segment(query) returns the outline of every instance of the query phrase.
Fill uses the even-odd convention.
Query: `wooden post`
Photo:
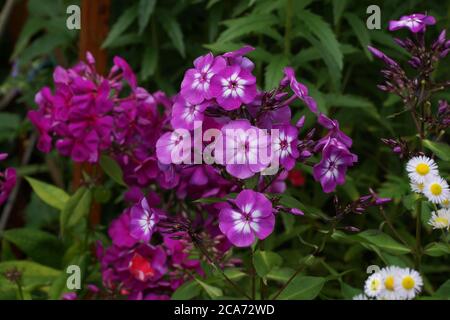
[[[90,51],[96,60],[96,68],[99,73],[104,74],[106,73],[108,59],[107,58],[107,53],[101,46],[109,31],[110,0],[81,0],[81,25],[79,45],[79,59],[85,60],[86,52]],[[81,164],[75,164],[73,170],[73,187],[75,191],[82,184],[82,172],[84,171],[97,179],[101,179],[101,171],[99,165],[93,165],[86,163]],[[91,209],[90,220],[91,225],[96,225],[100,222],[101,212],[101,208],[99,204],[94,201]]]

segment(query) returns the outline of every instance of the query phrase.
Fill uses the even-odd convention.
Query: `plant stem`
[[[217,270],[218,270],[226,281],[227,282],[238,292],[247,298],[247,299],[252,300],[252,298],[226,275],[225,273],[209,255],[208,253],[200,243],[193,241],[194,244],[206,258],[211,265]]]
[[[416,268],[420,270],[421,260],[422,251],[421,244],[421,219],[422,203],[421,199],[419,199],[416,204]]]
[[[266,298],[266,286],[264,282],[264,280],[261,276],[260,281],[260,292],[261,300],[267,299]],[[262,241],[259,242],[259,247],[260,251],[264,251],[264,242]]]
[[[254,264],[254,253],[252,249],[250,247],[250,260],[251,258],[250,266],[250,270],[252,286],[252,293],[251,295],[253,300],[257,299],[256,298],[256,272]]]
[[[401,241],[405,246],[410,247],[410,246],[396,230],[389,218],[387,216],[383,208],[381,206],[380,208],[380,212],[382,215],[386,223],[389,227],[390,229],[399,241]]]

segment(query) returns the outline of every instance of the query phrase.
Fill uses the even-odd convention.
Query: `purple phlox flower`
[[[0,172],[0,205],[1,205],[7,200],[9,196],[16,184],[17,180],[17,174],[15,169],[13,168],[7,168],[4,172]],[[4,158],[4,154],[2,154],[3,156]]]
[[[187,70],[181,85],[181,94],[186,100],[192,104],[197,105],[205,100],[209,100],[213,98],[211,88],[211,83],[213,76],[220,72],[226,65],[225,59],[221,57],[214,57],[211,52],[207,54],[199,57],[194,62],[195,68]]]
[[[324,143],[328,142],[328,137],[336,138],[337,140],[343,144],[349,149],[352,145],[352,139],[343,132],[341,131],[339,127],[339,123],[337,120],[328,118],[328,117],[321,113],[318,118],[318,123],[324,127],[325,128],[329,130],[329,131],[328,135],[321,140],[316,148],[320,148],[322,147]]]
[[[389,30],[394,31],[403,28],[408,28],[411,32],[415,33],[419,32],[424,31],[427,25],[433,25],[436,23],[436,19],[432,16],[429,16],[425,14],[415,13],[407,16],[403,16],[398,20],[391,20],[389,23]]]
[[[208,106],[212,105],[211,101],[205,101],[199,104],[193,104],[187,101],[180,95],[176,99],[172,109],[172,114],[171,123],[173,128],[176,129],[181,128],[189,130],[194,130],[194,121],[203,121],[204,117],[204,112]]]
[[[313,167],[313,175],[316,181],[320,181],[323,190],[327,193],[334,191],[337,185],[341,185],[345,183],[345,177],[347,168],[351,166],[357,161],[357,157],[353,154],[341,143],[334,138],[330,137],[322,150],[322,158],[320,162]]]
[[[67,292],[62,295],[62,300],[77,300],[78,296],[77,293],[73,292]]]
[[[30,110],[27,115],[32,124],[37,128],[39,134],[39,138],[37,146],[40,151],[46,153],[50,152],[52,147],[52,139],[49,133],[51,129],[51,119],[47,116],[43,115],[40,111]]]
[[[217,143],[215,153],[216,161],[226,166],[226,171],[233,176],[240,179],[246,179],[252,176],[256,173],[263,171],[269,164],[271,159],[267,156],[268,146],[270,142],[270,138],[265,130],[262,130],[251,125],[248,120],[235,120],[226,125],[222,129],[222,134],[224,137],[225,145],[220,141]]]
[[[137,81],[136,76],[127,62],[122,58],[118,56],[115,56],[113,60],[116,67],[122,70],[123,74],[123,78],[127,81],[133,90],[136,89],[137,85]]]
[[[229,66],[224,69],[213,77],[211,81],[211,90],[212,94],[216,99],[218,104],[226,110],[233,110],[239,108],[243,104],[250,104],[257,95],[256,79],[249,71],[238,66]]]
[[[272,140],[272,149],[274,152],[274,156],[279,158],[281,164],[285,169],[290,170],[295,166],[295,161],[299,156],[298,147],[297,149],[298,139],[298,129],[292,125],[286,124],[287,125],[276,126],[273,128],[279,130],[277,135],[274,136]]]
[[[161,213],[158,209],[150,208],[146,198],[144,196],[139,203],[133,206],[130,210],[131,214],[130,219],[130,235],[136,239],[145,242],[149,242],[153,233],[156,229],[156,224],[158,223]]]
[[[256,49],[248,45],[246,45],[241,48],[237,50],[223,54],[223,57],[227,58],[228,61],[230,65],[237,65],[243,69],[247,70],[251,72],[254,68],[254,64],[249,58],[245,57],[246,54]]]
[[[191,157],[191,142],[192,138],[188,131],[179,129],[174,131],[168,132],[162,135],[158,140],[156,144],[156,149],[157,157],[160,163],[167,165],[168,164],[179,164],[190,159]]]
[[[249,190],[241,191],[230,206],[221,210],[219,216],[219,225],[220,229],[227,237],[230,242],[236,246],[241,247],[247,247],[251,245],[256,238],[263,240],[273,232],[275,223],[275,217],[272,211],[272,204],[263,194]]]
[[[286,67],[284,70],[285,78],[280,82],[289,82],[290,87],[296,96],[304,102],[311,112],[316,113],[318,112],[317,103],[312,97],[308,95],[308,88],[301,83],[297,81],[294,70],[290,67]]]
[[[372,47],[373,46],[369,46],[367,47],[370,52],[371,52],[373,56],[381,60],[388,65],[392,67],[397,68],[398,67],[398,63],[376,48]]]
[[[119,217],[112,221],[108,230],[108,233],[114,245],[120,247],[131,247],[139,241],[130,234],[130,209],[126,209]]]

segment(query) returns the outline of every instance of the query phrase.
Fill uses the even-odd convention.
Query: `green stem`
[[[421,199],[419,199],[416,204],[416,268],[420,269],[421,261],[422,250],[421,245],[421,219],[422,203]]]
[[[20,281],[17,281],[16,284],[17,284],[18,292],[20,300],[25,300],[23,292],[22,286]]]

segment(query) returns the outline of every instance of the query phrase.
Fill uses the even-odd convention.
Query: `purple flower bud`
[[[305,122],[306,118],[307,117],[303,116],[297,121],[296,126],[296,127],[300,129],[301,128],[303,127]]]
[[[445,49],[442,53],[441,51],[441,54],[438,56],[441,58],[445,58],[448,54],[450,50],[450,48]]]
[[[401,147],[399,146],[397,146],[393,148],[393,152],[396,153],[401,153],[402,151]]]
[[[301,210],[297,208],[292,208],[290,209],[290,213],[291,213],[295,215],[304,215],[304,212]]]
[[[77,294],[74,292],[67,292],[69,293],[64,293],[62,297],[63,300],[76,300],[77,298]]]
[[[344,227],[344,230],[351,232],[360,232],[360,229],[356,227],[352,226],[348,226]]]

